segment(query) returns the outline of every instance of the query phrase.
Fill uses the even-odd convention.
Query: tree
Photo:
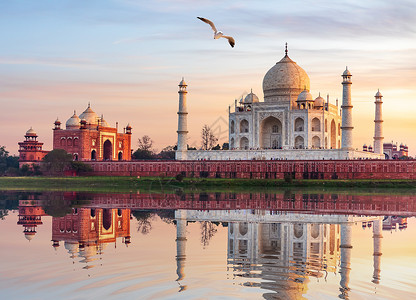
[[[151,211],[142,210],[132,211],[132,215],[137,219],[138,223],[138,227],[137,231],[142,233],[144,235],[148,234],[151,231],[152,227],[152,221],[154,220],[155,214]]]
[[[65,151],[66,150],[60,149],[55,149],[51,151],[43,158],[43,166],[45,170],[51,174],[58,174],[62,173],[66,170],[67,170],[71,169],[72,157],[73,156]]]
[[[155,158],[155,156],[152,148],[153,146],[153,141],[149,136],[145,135],[143,137],[138,139],[138,149],[132,154],[133,159],[151,159]]]
[[[210,241],[217,231],[214,224],[211,222],[207,221],[203,221],[202,223],[201,221],[201,243],[204,247],[208,246]]]
[[[153,152],[152,148],[153,144],[153,140],[147,135],[142,136],[144,137],[138,139],[138,149],[146,151]]]
[[[220,150],[221,148],[221,147],[218,143],[216,146],[211,149],[214,150]]]
[[[207,150],[212,149],[215,145],[216,142],[217,144],[218,139],[214,134],[212,130],[209,126],[205,124],[202,129],[201,135],[202,141],[202,148],[203,150]]]
[[[229,143],[225,142],[224,142],[222,146],[222,150],[229,150]]]
[[[164,159],[175,159],[175,147],[177,146],[168,146],[164,148],[163,148],[161,152],[157,155],[161,158]]]
[[[18,157],[16,156],[10,156],[8,151],[5,148],[5,146],[0,146],[0,175],[4,175],[7,172],[13,169],[17,170],[19,168]]]

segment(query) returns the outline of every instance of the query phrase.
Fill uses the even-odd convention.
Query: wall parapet
[[[170,160],[150,160],[148,161],[110,161],[84,162],[92,167],[93,171],[86,174],[100,176],[127,176],[156,177],[160,176],[171,177],[181,174],[187,177],[228,178],[265,179],[282,179],[289,174],[295,179],[409,179],[416,180],[416,160],[306,160],[243,160],[239,161],[227,160],[174,161]]]

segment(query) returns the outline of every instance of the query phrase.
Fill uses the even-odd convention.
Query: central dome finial
[[[285,56],[288,56],[288,50],[287,45],[288,45],[286,41],[285,46]]]

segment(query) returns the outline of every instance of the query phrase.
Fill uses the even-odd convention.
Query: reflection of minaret
[[[341,226],[341,241],[340,250],[341,254],[340,265],[340,276],[341,274],[340,287],[341,295],[338,296],[342,299],[348,299],[349,283],[349,274],[351,270],[350,266],[351,264],[351,255],[352,247],[351,243],[352,235],[352,223],[342,223]]]
[[[186,257],[186,244],[187,238],[186,240],[187,218],[187,210],[177,210],[175,213],[177,232],[176,244],[177,246],[177,254],[176,258],[177,264],[177,270],[176,272],[178,276],[177,280],[180,286],[180,291],[186,289],[186,286],[182,286],[179,282],[185,277],[184,270],[185,263]]]
[[[380,219],[373,221],[373,237],[374,253],[373,251],[374,267],[373,278],[372,282],[376,284],[378,284],[380,280],[380,267],[382,251],[381,247],[382,229],[382,217],[380,217]]]

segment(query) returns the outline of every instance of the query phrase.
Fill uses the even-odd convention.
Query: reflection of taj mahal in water
[[[344,215],[330,215],[280,212],[267,210],[190,210],[176,209],[175,213],[176,229],[176,248],[177,280],[181,291],[186,289],[186,262],[187,226],[188,222],[221,222],[228,225],[227,250],[228,271],[233,279],[248,287],[258,287],[270,291],[263,294],[264,299],[299,299],[308,290],[308,284],[312,278],[325,279],[328,273],[340,273],[339,287],[341,298],[348,298],[349,288],[349,275],[351,270],[352,240],[352,228],[354,224],[361,223],[363,228],[372,230],[373,246],[373,277],[368,279],[377,285],[380,281],[382,246],[382,230],[407,229],[407,218],[393,217],[360,217]],[[97,259],[97,255],[101,255],[106,245],[112,243],[116,245],[117,238],[121,238],[126,247],[131,241],[130,230],[131,210],[126,208],[122,209],[112,208],[84,207],[74,208],[65,216],[52,218],[52,244],[55,249],[59,247],[61,240],[72,259],[79,257],[79,261],[84,264],[84,270],[93,267],[93,261]],[[41,205],[43,200],[20,200],[19,205],[19,217],[18,224],[23,226],[25,237],[30,241],[36,236],[36,227],[42,225],[41,217],[47,215]]]
[[[229,211],[196,211],[176,210],[175,215],[177,222],[177,267],[178,281],[183,281],[185,277],[186,243],[186,229],[187,221],[219,221],[228,223],[228,245],[227,250],[228,266],[232,273],[234,278],[247,278],[243,285],[251,287],[258,287],[271,291],[263,294],[264,299],[300,299],[307,289],[307,285],[311,277],[319,278],[324,277],[330,272],[338,272],[340,276],[340,298],[348,298],[349,286],[349,276],[351,269],[352,235],[352,225],[359,222],[373,229],[373,252],[374,262],[373,276],[370,280],[375,284],[379,284],[382,251],[381,244],[383,225],[383,217],[357,217],[341,215],[326,215],[286,214],[251,210]],[[385,218],[386,230],[391,230],[392,217]],[[401,221],[406,224],[405,219]]]

